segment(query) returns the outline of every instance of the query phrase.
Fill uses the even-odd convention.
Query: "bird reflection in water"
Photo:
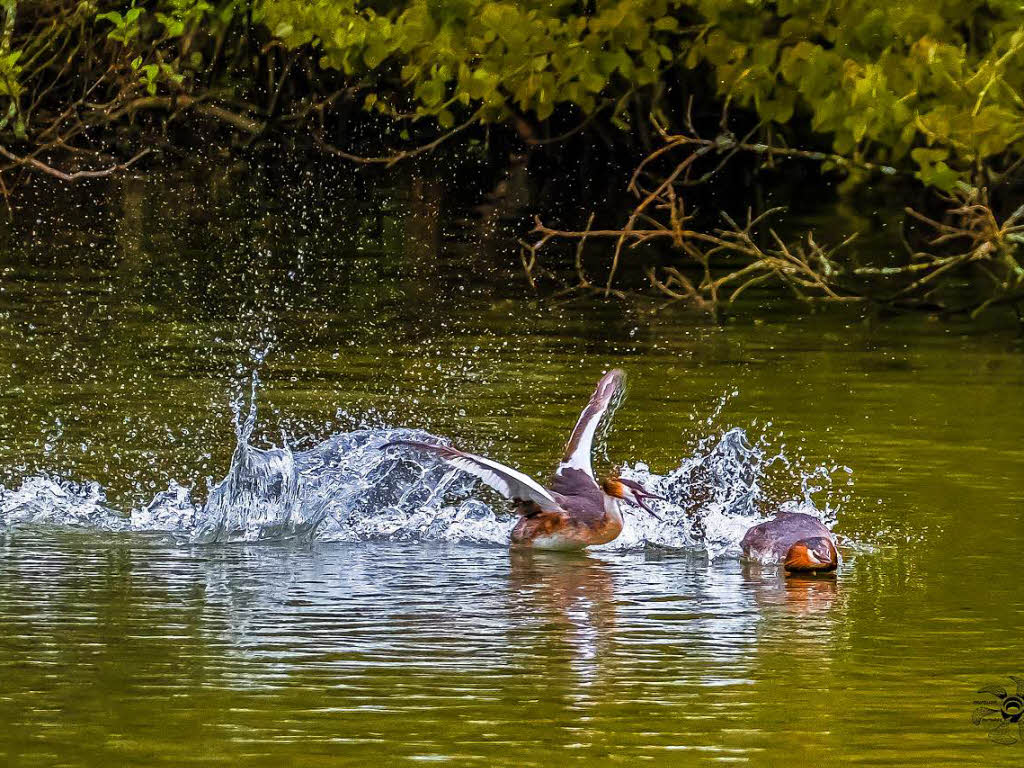
[[[825,613],[833,606],[839,593],[838,580],[826,576],[810,576],[784,575],[781,569],[762,566],[755,563],[745,563],[743,567],[743,576],[752,584],[755,601],[761,609],[776,607],[784,609],[786,613],[794,615],[807,615]]]
[[[779,749],[787,755],[785,765],[808,765],[821,763],[821,754],[833,754],[842,744],[841,716],[832,695],[815,695],[811,692],[843,690],[845,683],[841,666],[835,663],[847,641],[840,582],[834,578],[785,575],[781,567],[774,569],[748,564],[743,570],[758,612],[757,638],[748,673],[752,680],[784,691],[791,706],[780,707],[775,700],[757,699],[748,714],[767,733],[773,733]]]
[[[536,632],[545,656],[560,666],[566,662],[575,673],[576,684],[586,686],[595,682],[599,672],[598,659],[609,654],[615,626],[614,578],[608,564],[599,559],[579,553],[563,553],[526,550],[514,550],[509,553],[509,588],[513,597],[512,608],[521,616],[532,616],[542,624],[532,623],[531,632]]]
[[[762,615],[814,616],[818,631],[813,634],[817,640],[827,641],[830,634],[827,630],[828,623],[820,620],[828,615],[840,596],[839,582],[824,575],[806,575],[784,574],[780,568],[776,573],[770,568],[746,562],[743,566],[743,576],[751,586],[755,602]]]

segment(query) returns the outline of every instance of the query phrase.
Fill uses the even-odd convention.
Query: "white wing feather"
[[[618,369],[612,369],[599,382],[594,393],[580,417],[567,444],[563,458],[557,470],[558,475],[569,468],[583,471],[592,478],[594,477],[591,460],[594,438],[602,419],[612,404],[624,392],[625,376],[624,372]]]
[[[464,452],[454,448],[415,441],[398,440],[385,444],[384,448],[394,445],[405,445],[429,451],[438,455],[451,465],[474,476],[507,498],[534,502],[542,509],[556,512],[560,509],[559,504],[545,488],[527,475],[487,458]]]

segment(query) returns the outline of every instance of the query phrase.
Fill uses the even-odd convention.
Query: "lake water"
[[[522,226],[507,203],[460,189],[478,182],[404,176],[390,186],[327,171],[293,178],[149,177],[66,191],[33,189],[0,242],[0,517],[0,755],[11,766],[204,765],[600,765],[1021,765],[1024,745],[971,720],[983,688],[1023,676],[1024,347],[1012,331],[911,316],[870,324],[849,313],[805,314],[769,295],[722,327],[676,309],[654,314],[598,297],[559,305],[536,300],[523,279],[512,238]],[[186,513],[202,515],[209,485],[226,476],[236,444],[232,406],[260,373],[253,456],[292,459],[307,478],[310,458],[358,429],[419,428],[543,477],[602,371],[614,365],[627,370],[632,388],[596,461],[676,485],[683,507],[666,528],[644,528],[620,547],[574,556],[514,556],[498,543],[509,520],[493,496],[447,475],[422,513],[373,504],[378,465],[359,470],[360,502],[346,501],[331,531],[276,540],[200,542],[180,519],[165,532],[121,530],[174,481],[193,490]],[[783,504],[814,504],[842,537],[844,561],[835,579],[790,580],[736,558],[734,531]]]

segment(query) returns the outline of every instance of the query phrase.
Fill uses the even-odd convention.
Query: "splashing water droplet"
[[[326,541],[443,541],[505,545],[515,520],[505,504],[491,505],[479,496],[494,497],[477,480],[433,456],[384,445],[395,440],[445,441],[424,431],[408,429],[365,428],[339,433],[305,451],[292,451],[285,436],[282,447],[260,449],[251,444],[257,417],[258,375],[252,374],[248,411],[240,393],[231,403],[235,423],[236,447],[225,479],[210,488],[206,504],[194,504],[190,489],[173,481],[146,506],[125,516],[108,507],[102,487],[95,483],[80,484],[45,475],[25,478],[17,491],[0,487],[0,531],[17,526],[51,526],[100,530],[171,533],[176,540],[198,543],[307,539]],[[621,467],[621,474],[667,500],[652,502],[660,519],[622,504],[625,527],[618,539],[597,549],[621,550],[648,547],[703,550],[711,558],[737,554],[745,531],[774,511],[800,511],[818,516],[827,524],[834,523],[836,511],[827,503],[819,510],[812,497],[831,488],[832,473],[842,472],[848,485],[852,470],[844,466],[818,466],[802,473],[781,449],[772,454],[764,433],[752,444],[743,428],[734,428],[699,441],[694,452],[666,475],[657,475],[642,461]],[[771,467],[783,472],[800,494],[781,501],[768,500],[763,485]]]

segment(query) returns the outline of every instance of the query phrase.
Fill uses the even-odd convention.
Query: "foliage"
[[[718,95],[754,109],[761,118],[784,126],[793,119],[808,119],[813,130],[831,136],[835,153],[898,165],[910,156],[923,183],[949,190],[964,173],[985,163],[1021,152],[1024,78],[1024,6],[1010,0],[909,0],[891,4],[857,0],[822,3],[812,0],[785,0],[775,3],[740,0],[701,0],[697,5],[706,22],[684,58],[690,68],[706,62],[714,68]]]
[[[908,0],[890,4],[853,0],[431,0],[0,0],[0,164],[0,193],[7,197],[9,175],[44,172],[68,181],[127,168],[157,141],[173,144],[172,126],[195,120],[214,127],[215,139],[243,146],[275,132],[306,138],[343,157],[356,157],[331,143],[358,117],[373,125],[396,125],[404,145],[383,147],[386,156],[360,159],[386,163],[427,151],[473,125],[511,124],[524,140],[590,128],[608,144],[615,126],[620,144],[652,153],[641,167],[645,177],[634,219],[675,210],[679,188],[706,180],[739,151],[764,163],[801,158],[844,173],[851,187],[881,173],[911,179],[963,202],[949,210],[992,234],[960,254],[909,255],[909,265],[889,265],[929,302],[933,285],[962,272],[982,273],[995,287],[983,301],[1018,301],[1024,290],[1017,260],[1020,212],[997,220],[999,189],[1010,189],[1024,163],[1024,6],[1017,0]],[[857,287],[841,280],[826,249],[765,251],[759,244],[748,275],[759,280],[780,274],[791,288],[835,300],[859,295]],[[708,274],[690,290],[679,277],[656,285],[716,304],[719,284]],[[682,149],[718,164],[695,178],[687,159],[658,179],[673,152]],[[723,115],[715,138],[696,138],[692,116]],[[633,219],[617,236],[613,268],[635,232]],[[55,153],[86,168],[65,173],[43,161]],[[668,139],[665,148],[651,147],[652,126]],[[410,147],[413,122],[426,143]],[[128,147],[139,150],[129,161],[114,162]],[[750,132],[740,140],[732,132],[740,123]]]
[[[268,97],[265,76],[286,74],[274,57],[277,46],[290,52],[289,63],[313,60],[325,80],[307,67],[304,81],[282,94],[286,101],[325,97],[340,86],[358,88],[362,107],[396,120],[435,119],[442,130],[473,122],[546,122],[558,109],[585,119],[601,111],[628,136],[644,129],[648,114],[678,116],[689,99],[706,108],[728,103],[751,110],[768,134],[806,145],[829,143],[834,154],[912,172],[925,184],[949,191],[959,181],[983,182],[1024,153],[1024,6],[1014,0],[914,0],[882,5],[864,0],[569,0],[132,0],[125,2],[65,0],[31,3],[3,0],[4,30],[0,60],[0,96],[9,114],[0,130],[18,125],[22,139],[32,126],[21,102],[26,90],[47,90],[52,98],[66,97],[83,73],[64,65],[60,53],[75,50],[96,73],[112,67],[105,79],[108,96],[127,105],[137,92],[148,95],[185,93],[201,99],[215,80],[239,98]],[[272,111],[282,106],[276,96],[270,104],[248,104],[249,112]]]
[[[622,0],[597,3],[593,13],[581,13],[575,0],[527,0],[523,2],[483,2],[479,0],[410,0],[394,12],[357,2],[266,0],[260,5],[260,17],[273,33],[291,47],[312,44],[322,51],[321,66],[337,68],[349,74],[396,70],[401,88],[412,93],[416,116],[434,115],[442,127],[454,125],[456,108],[478,109],[481,121],[503,121],[515,111],[532,114],[540,121],[548,119],[557,104],[572,104],[585,114],[593,112],[607,95],[617,95],[621,103],[616,115],[624,127],[621,98],[634,90],[655,85],[676,55],[670,45],[678,35],[680,3],[673,0]],[[400,112],[374,90],[367,95],[366,105],[384,112]]]
[[[234,56],[247,51],[249,43],[239,11],[249,9],[249,0],[170,0],[115,2],[108,0],[39,0],[35,3],[1,0],[2,32],[0,47],[0,154],[10,163],[0,168],[0,190],[6,198],[9,187],[2,177],[11,172],[41,171],[65,180],[100,175],[125,167],[117,162],[104,171],[89,167],[71,173],[58,170],[37,157],[44,152],[68,153],[80,163],[90,156],[102,157],[119,129],[131,125],[141,110],[169,110],[173,116],[190,107],[202,114],[217,116],[245,129],[252,121],[204,103],[231,90],[216,91],[211,87],[218,79],[218,71],[206,66],[211,51]],[[241,84],[251,80],[232,64],[218,69],[231,82],[230,69],[238,73]],[[148,151],[147,142],[140,140],[138,157]],[[25,148],[19,155],[7,147],[15,143]]]
[[[396,85],[400,95],[412,94],[416,116],[433,115],[445,129],[456,123],[458,109],[477,110],[482,121],[505,120],[515,111],[546,120],[558,104],[571,104],[585,115],[609,104],[615,124],[628,129],[627,98],[641,89],[659,87],[678,67],[707,70],[708,92],[695,94],[704,101],[727,100],[752,109],[763,122],[783,129],[804,126],[831,139],[833,151],[843,156],[914,169],[922,182],[945,190],[987,162],[1019,156],[1024,138],[1024,6],[1011,0],[917,0],[881,5],[870,0],[841,0],[829,4],[811,0],[615,0],[597,3],[475,0],[410,0],[400,3],[365,3],[352,0],[263,0],[258,16],[288,47],[313,46],[322,53],[321,65],[352,74],[375,74],[365,105],[383,112],[402,112],[377,92],[381,86]],[[397,71],[397,82],[383,76]]]
[[[238,12],[248,7],[247,0],[228,0],[215,4],[202,0],[162,0],[151,10],[139,5],[139,0],[133,0],[123,14],[119,9],[97,14],[95,20],[98,25],[107,22],[113,26],[106,34],[107,39],[121,44],[125,52],[138,53],[130,62],[130,70],[135,76],[134,82],[141,87],[152,97],[163,84],[170,92],[180,91],[186,77],[201,74],[204,56],[195,44],[197,36],[207,37],[227,29]]]

